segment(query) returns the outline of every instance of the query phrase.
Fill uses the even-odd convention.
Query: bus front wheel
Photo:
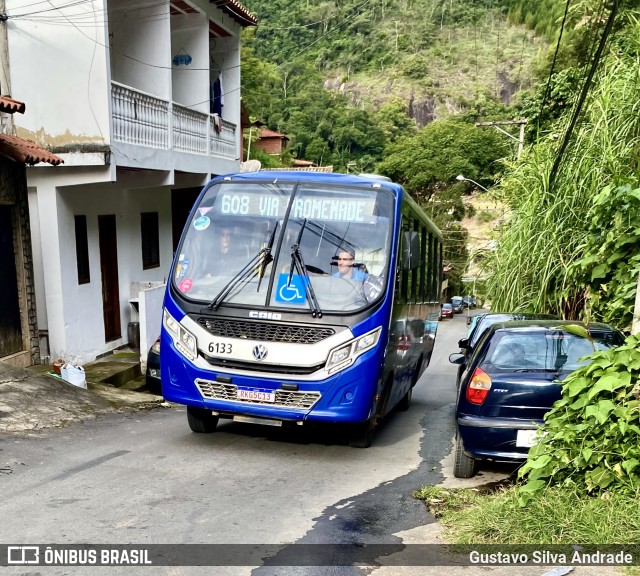
[[[214,431],[218,423],[219,417],[213,415],[211,410],[187,406],[187,416],[190,429],[194,432],[199,433],[210,433]]]
[[[376,425],[376,418],[374,416],[364,422],[359,423],[352,425],[351,432],[349,439],[349,446],[357,448],[367,448],[371,446]]]
[[[411,387],[398,403],[396,407],[398,411],[407,411],[409,408],[411,403],[413,386]]]

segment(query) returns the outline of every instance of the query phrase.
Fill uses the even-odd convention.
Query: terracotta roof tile
[[[279,138],[283,139],[290,140],[289,137],[284,134],[265,128],[261,128],[259,135],[260,138]]]
[[[7,96],[0,96],[0,112],[10,113],[13,114],[14,112],[23,113],[25,112],[25,103],[11,98]]]
[[[41,162],[45,162],[55,166],[64,162],[61,158],[39,146],[33,142],[16,136],[5,134],[0,134],[0,152],[23,163],[31,165]]]

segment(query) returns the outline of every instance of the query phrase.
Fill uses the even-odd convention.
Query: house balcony
[[[111,81],[112,139],[118,164],[146,168],[155,168],[154,163],[165,169],[170,167],[176,170],[190,171],[221,172],[233,168],[240,156],[237,125],[215,115],[199,112],[128,86]],[[172,160],[167,163],[169,153]],[[133,149],[133,159],[130,153]]]

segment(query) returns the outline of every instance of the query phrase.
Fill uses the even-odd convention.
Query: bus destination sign
[[[325,221],[355,222],[376,223],[375,210],[376,201],[375,197],[359,196],[346,197],[333,195],[305,195],[296,197],[293,203],[291,213],[291,218],[304,218]],[[214,211],[222,215],[275,218],[282,218],[285,213],[289,198],[259,193],[225,193],[221,191],[217,196],[214,207]]]

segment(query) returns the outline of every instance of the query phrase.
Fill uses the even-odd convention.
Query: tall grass
[[[446,531],[445,538],[447,542],[458,544],[602,544],[636,543],[640,541],[640,512],[637,504],[640,494],[610,494],[608,499],[589,497],[580,492],[558,487],[547,489],[524,508],[519,506],[516,492],[513,487],[501,490],[489,495],[470,493],[468,489],[447,490],[424,487],[415,496],[424,500],[431,512],[436,514]]]
[[[501,198],[510,207],[511,217],[503,226],[497,248],[487,262],[489,271],[487,289],[494,310],[515,310],[552,313],[575,319],[582,315],[588,294],[583,278],[572,264],[583,255],[588,235],[594,232],[590,211],[593,197],[607,185],[639,184],[638,161],[640,126],[640,32],[636,22],[625,38],[624,49],[609,54],[601,69],[564,156],[554,183],[550,186],[549,175],[569,118],[557,126],[558,142],[550,136],[528,150],[520,163],[511,166],[500,187]],[[606,229],[607,221],[594,224]]]

